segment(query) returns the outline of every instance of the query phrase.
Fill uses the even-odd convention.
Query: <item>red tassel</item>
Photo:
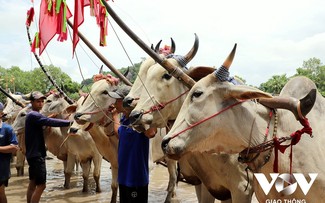
[[[34,13],[34,8],[32,7],[31,6],[30,10],[27,11],[27,12],[26,26],[28,26],[28,28],[33,20],[34,16],[35,11]]]

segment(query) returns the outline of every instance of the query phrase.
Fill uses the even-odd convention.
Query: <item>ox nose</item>
[[[161,145],[162,151],[166,154],[167,147],[169,142],[171,139],[172,138],[165,138],[167,139],[163,139]]]
[[[143,113],[139,111],[132,111],[129,116],[130,123],[132,124],[136,124],[138,120],[142,117]]]
[[[123,100],[123,106],[126,107],[130,107],[134,99],[135,98],[129,97],[125,97]]]
[[[69,133],[76,134],[78,131],[78,129],[76,128],[71,127],[69,130]]]
[[[79,120],[80,118],[83,114],[81,113],[75,113],[74,118],[75,120]]]

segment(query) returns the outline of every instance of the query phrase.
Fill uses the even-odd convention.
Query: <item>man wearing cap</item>
[[[43,132],[43,126],[60,127],[66,127],[70,125],[73,121],[65,120],[61,119],[49,118],[39,113],[43,106],[45,97],[42,93],[38,91],[33,91],[30,96],[31,104],[32,111],[26,115],[25,128],[25,133],[26,155],[27,161],[29,165],[29,185],[27,191],[27,203],[38,203],[44,190],[46,187],[46,166],[45,161],[46,153],[45,142]]]
[[[118,172],[119,191],[120,203],[144,203],[148,202],[148,195],[149,173],[148,163],[149,155],[149,138],[153,138],[157,131],[156,128],[151,128],[144,132],[140,133],[134,130],[130,126],[129,115],[132,109],[126,108],[123,107],[123,100],[130,90],[130,86],[120,86],[117,90],[108,93],[109,96],[116,99],[115,106],[116,110],[113,116],[114,120],[114,129],[117,133],[119,137],[118,156],[118,165],[119,163]],[[119,122],[118,113],[122,113],[123,114]]]
[[[5,189],[8,185],[8,181],[11,175],[10,172],[10,161],[12,157],[12,153],[16,152],[18,148],[18,142],[15,134],[12,127],[9,124],[2,122],[2,118],[4,106],[0,101],[0,203],[7,203],[7,197],[6,199]]]

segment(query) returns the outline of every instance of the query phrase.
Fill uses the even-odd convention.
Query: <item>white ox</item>
[[[195,186],[196,191],[199,202],[214,202],[214,198],[235,203],[247,202],[251,202],[253,192],[252,187],[249,183],[251,178],[247,176],[245,169],[245,165],[238,163],[237,156],[193,152],[181,157],[179,161],[180,170],[183,176],[187,181]],[[142,93],[136,107],[129,116],[134,116],[136,121],[135,125],[148,125],[156,127],[166,127],[167,123],[175,120],[182,105],[186,97],[186,93],[189,89],[183,83],[169,74],[163,67],[158,64],[154,64],[148,70],[144,84],[146,88]],[[204,67],[198,67],[187,70],[181,67],[177,60],[170,58],[168,61],[176,67],[180,67],[186,73],[197,80],[209,73],[213,72],[214,68]],[[163,105],[162,109],[158,111],[151,111],[150,108],[155,105]]]
[[[4,113],[3,118],[8,124],[12,125],[14,121],[20,110],[22,110],[23,106],[26,106],[29,102],[27,99],[28,95],[13,94],[9,91],[9,95],[22,105],[22,106],[21,106],[14,102],[13,100],[8,97],[7,97],[5,105],[3,112]],[[20,150],[19,149],[16,153],[16,164],[17,176],[23,176],[24,174],[24,170],[25,158],[24,153]],[[16,133],[17,135],[18,142],[20,149],[23,147],[24,141],[23,137],[20,133]]]
[[[101,170],[102,156],[99,152],[92,138],[89,133],[81,129],[78,134],[74,134],[74,137],[67,133],[69,128],[64,127],[60,129],[64,138],[64,140],[59,147],[61,147],[64,145],[68,152],[67,163],[65,170],[66,180],[70,180],[74,167],[76,161],[79,162],[82,168],[84,184],[83,182],[83,192],[88,192],[89,178],[91,164],[93,161],[94,167],[93,171],[93,175],[96,185],[96,192],[101,192],[100,185],[100,174]],[[42,114],[49,116],[54,114],[56,118],[63,119],[73,119],[73,115],[65,111],[70,106],[68,102],[62,97],[58,94],[53,93],[46,97],[45,103],[41,111]]]
[[[224,153],[237,154],[250,147],[253,149],[268,140],[273,140],[272,135],[274,131],[276,137],[287,137],[302,127],[291,112],[286,110],[278,110],[276,123],[274,116],[270,120],[270,113],[271,109],[253,100],[270,98],[270,95],[255,88],[247,86],[236,86],[224,81],[220,81],[213,72],[195,84],[190,91],[182,107],[173,127],[165,137],[162,146],[166,153],[170,156],[178,158],[189,152],[195,151],[213,153]],[[280,186],[277,188],[268,183],[271,188],[270,192],[264,192],[254,177],[254,191],[259,202],[274,201],[279,201],[283,202],[294,199],[306,202],[322,202],[325,197],[325,169],[321,166],[324,160],[324,152],[325,138],[322,133],[325,120],[324,112],[325,106],[325,99],[317,92],[316,102],[313,108],[307,116],[313,131],[314,138],[311,138],[307,135],[302,135],[300,142],[293,146],[292,173],[302,173],[306,175],[308,180],[308,173],[319,173],[306,196],[300,189],[292,191],[292,187],[297,186],[296,184],[291,185],[291,192],[286,195],[282,193],[281,187],[286,188],[285,181],[278,179],[277,182]],[[273,166],[275,158],[273,147],[270,149],[266,148],[266,151],[255,150],[255,154],[249,155],[248,165],[254,173],[263,173],[267,178],[273,171]],[[299,99],[304,97],[311,90],[316,88],[315,84],[306,77],[295,77],[285,85],[280,94],[281,97],[291,97]],[[289,157],[290,149],[287,149],[284,154],[279,153],[278,157],[279,173],[290,174],[290,161]],[[269,125],[269,134],[265,135]],[[256,152],[260,152],[259,156],[256,156]],[[246,102],[237,103],[242,100]],[[264,181],[270,182],[270,179]]]
[[[118,139],[116,135],[115,137],[113,126],[114,128],[113,122],[101,123],[102,127],[98,124],[94,123],[87,123],[82,126],[75,122],[70,126],[69,133],[72,136],[79,136],[78,134],[82,133],[82,131],[88,131],[92,138],[99,152],[103,157],[107,161],[110,163],[112,175],[111,188],[112,190],[111,203],[115,203],[117,201],[118,179],[117,181],[118,175],[118,162],[117,158],[118,144]],[[68,107],[68,111],[74,113],[78,107],[80,107],[82,102],[79,102],[84,100],[84,96],[78,100],[77,105],[74,109],[72,106]],[[111,114],[110,114],[107,120],[112,121]]]
[[[109,91],[113,91],[116,87],[117,89],[116,82],[110,78],[106,78],[102,75],[103,79],[96,81],[92,86],[89,94],[83,102],[81,106],[77,110],[75,115],[75,119],[78,123],[83,124],[88,123],[86,122],[102,125],[106,123],[111,122],[107,115],[110,115],[109,110],[110,106],[115,103],[115,99],[111,98],[108,94]],[[175,193],[176,179],[177,179],[176,162],[172,159],[173,166],[168,168],[170,169],[168,174],[172,174],[173,178],[169,180],[168,193],[166,198],[166,202],[170,202],[172,197]],[[140,65],[142,66],[147,66],[151,65],[155,63],[153,59],[148,59]],[[161,144],[162,136],[154,136],[156,137],[149,140],[153,143],[157,138]],[[159,149],[161,156],[163,156],[161,149]]]

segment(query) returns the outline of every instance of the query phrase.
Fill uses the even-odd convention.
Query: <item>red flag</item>
[[[70,18],[72,15],[64,1],[60,1],[52,0],[48,1],[46,0],[42,0],[40,8],[39,29],[40,29],[39,34],[40,44],[39,51],[39,55],[41,55],[44,50],[49,42],[55,35],[55,34],[59,34],[59,36],[58,40],[62,41],[67,39],[66,19]],[[59,6],[55,3],[60,2]]]
[[[74,16],[73,33],[73,54],[74,54],[76,46],[79,41],[78,31],[78,27],[84,22],[84,7],[89,5],[90,4],[89,0],[75,0],[75,7]]]
[[[27,15],[26,24],[27,26],[31,26],[30,25],[33,20],[34,16],[34,8],[32,7],[31,6],[30,10],[27,11]]]
[[[78,27],[83,23],[84,19],[84,7],[86,6],[90,6],[90,9],[91,15],[96,17],[96,23],[99,25],[100,29],[100,46],[106,46],[107,25],[108,21],[107,18],[107,14],[105,6],[102,4],[101,0],[95,0],[89,1],[91,0],[75,0],[75,11],[74,15],[73,36],[73,55],[75,51],[75,48],[79,40],[78,33]],[[114,2],[113,0],[111,1]]]

